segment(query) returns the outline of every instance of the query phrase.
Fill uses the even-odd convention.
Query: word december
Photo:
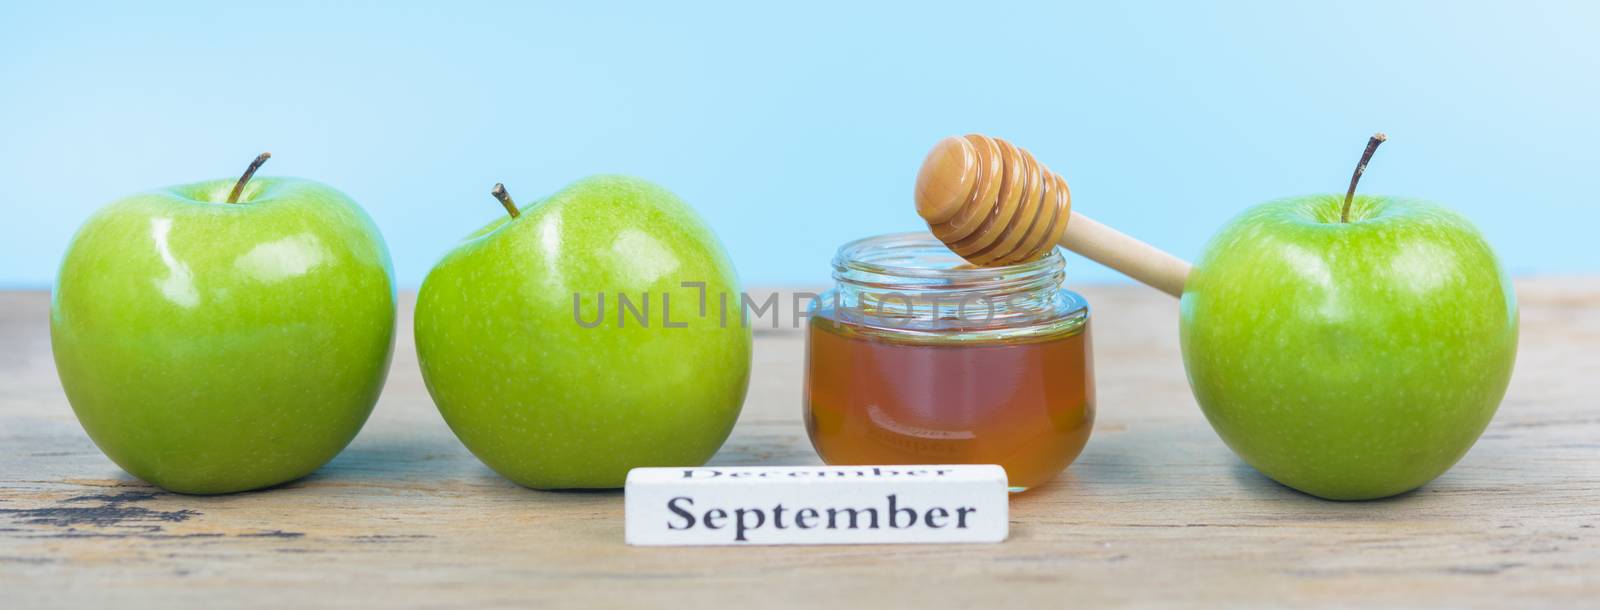
[[[667,508],[680,519],[668,522],[668,530],[689,530],[698,526],[712,530],[724,529],[731,518],[736,541],[748,542],[747,533],[770,525],[776,529],[794,528],[804,530],[817,528],[828,529],[880,529],[880,511],[877,507],[854,508],[826,508],[804,507],[791,509],[779,503],[769,509],[757,508],[709,508],[698,516],[693,511],[694,499],[679,495],[667,501]],[[888,494],[882,522],[890,529],[909,529],[919,527],[938,529],[952,526],[958,529],[967,529],[969,516],[977,512],[976,507],[964,506],[951,508],[931,507],[924,512],[907,506],[899,506],[897,494]],[[785,514],[793,517],[788,523],[784,521]]]
[[[834,467],[816,470],[792,469],[758,470],[736,470],[725,473],[720,470],[712,468],[702,468],[686,469],[682,470],[682,479],[699,480],[726,477],[731,479],[746,478],[788,478],[792,479],[807,478],[850,478],[924,477],[922,476],[944,477],[953,471],[948,469],[895,469],[876,467],[850,470]]]

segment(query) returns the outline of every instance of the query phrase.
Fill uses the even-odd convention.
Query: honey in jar
[[[977,268],[964,262],[930,234],[881,235],[844,245],[834,260],[836,286],[819,297],[808,324],[804,414],[812,443],[825,462],[836,465],[995,463],[1005,468],[1012,489],[1020,491],[1050,481],[1076,458],[1089,438],[1095,412],[1088,307],[1081,297],[1061,288],[1063,261],[1057,253],[1017,265]]]

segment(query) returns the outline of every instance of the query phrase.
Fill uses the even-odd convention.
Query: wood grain
[[[417,373],[406,308],[390,382],[372,420],[345,453],[313,476],[272,490],[204,499],[162,493],[122,473],[97,451],[75,422],[53,372],[46,324],[47,294],[0,294],[0,608],[77,607],[582,606],[836,607],[1173,606],[1594,607],[1600,598],[1600,376],[1594,373],[1600,338],[1600,279],[1529,280],[1518,284],[1523,306],[1521,354],[1509,395],[1487,434],[1457,467],[1423,489],[1394,499],[1361,503],[1327,503],[1278,486],[1239,462],[1210,431],[1189,394],[1177,350],[1175,301],[1135,285],[1084,288],[1095,310],[1100,417],[1087,451],[1064,476],[1041,489],[1012,498],[1012,539],[999,546],[632,548],[623,545],[620,493],[540,493],[516,487],[485,469],[458,444],[434,410]],[[785,329],[759,331],[752,391],[737,429],[715,464],[808,464],[816,462],[800,422],[801,334]]]

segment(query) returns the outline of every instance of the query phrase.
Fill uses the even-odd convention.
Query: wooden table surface
[[[77,425],[54,374],[47,332],[47,294],[0,294],[0,608],[214,606],[309,607],[346,605],[404,607],[470,606],[875,607],[1259,606],[1503,607],[1600,606],[1600,277],[1520,281],[1523,343],[1510,391],[1490,429],[1458,466],[1421,490],[1380,502],[1340,503],[1319,500],[1276,485],[1237,460],[1209,429],[1188,391],[1177,346],[1175,301],[1140,286],[1081,287],[1095,309],[1099,418],[1086,453],[1056,482],[1012,499],[1012,538],[998,545],[687,548],[632,548],[624,545],[620,492],[539,492],[516,487],[487,470],[459,445],[435,411],[420,380],[410,335],[409,299],[403,307],[395,358],[385,393],[361,435],[329,465],[306,479],[270,490],[222,497],[188,497],[164,493],[127,476],[101,455]],[[817,464],[800,421],[803,338],[796,331],[758,331],[752,389],[737,428],[713,464]]]

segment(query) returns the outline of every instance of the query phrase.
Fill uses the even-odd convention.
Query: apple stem
[[[254,159],[239,179],[232,190],[227,200],[229,204],[237,203],[246,184],[250,181],[254,174],[272,155],[268,152],[263,152]]]
[[[1340,222],[1349,223],[1349,212],[1358,183],[1375,151],[1382,142],[1386,141],[1387,137],[1384,133],[1379,132],[1371,136],[1352,176],[1342,208]]]
[[[502,183],[496,183],[490,193],[504,206],[511,218],[515,219],[520,216],[520,212],[509,194]]]

